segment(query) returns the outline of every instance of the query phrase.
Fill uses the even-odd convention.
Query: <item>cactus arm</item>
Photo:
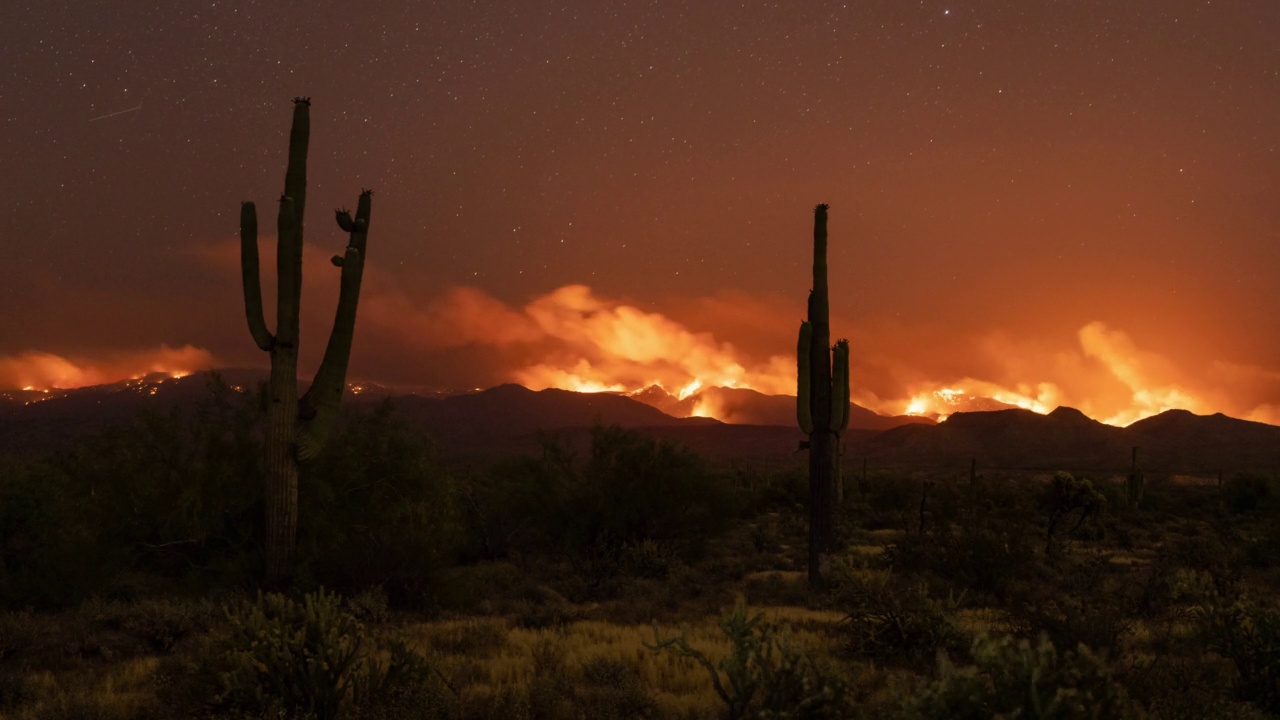
[[[355,219],[351,223],[349,241],[341,265],[340,295],[334,323],[322,362],[310,387],[300,401],[300,412],[305,421],[300,444],[300,460],[311,460],[319,453],[337,417],[340,400],[345,388],[346,378],[353,338],[371,213],[371,191],[366,190],[361,195]],[[344,227],[342,213],[338,213],[339,227]]]
[[[299,334],[299,311],[302,275],[301,261],[302,251],[300,234],[292,198],[285,196],[280,199],[277,226],[277,275],[278,279],[277,320],[276,334],[278,342],[293,347],[297,347]]]
[[[309,142],[309,120],[310,98],[294,98],[294,107],[290,133],[288,160],[285,181],[285,194],[293,199],[295,215],[297,219],[299,240],[301,241],[303,219],[305,210],[306,190],[307,157]]]
[[[244,202],[241,207],[240,228],[242,281],[246,316],[251,334],[257,346],[264,351],[270,351],[275,340],[266,327],[262,301],[257,240],[257,220],[254,202]]]
[[[801,321],[797,350],[797,413],[798,423],[803,432],[812,435],[813,427],[811,409],[811,377],[810,356],[812,340],[812,325],[807,321]]]
[[[847,340],[841,339],[833,347],[832,396],[831,427],[834,432],[841,435],[848,426],[849,420],[850,387],[849,374],[849,345]]]

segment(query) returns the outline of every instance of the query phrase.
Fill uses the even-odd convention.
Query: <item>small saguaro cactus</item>
[[[266,327],[259,276],[256,209],[252,201],[241,205],[241,266],[246,315],[251,335],[259,348],[270,354],[271,371],[268,389],[266,520],[265,552],[267,584],[281,586],[290,574],[297,527],[297,490],[299,463],[317,457],[334,425],[344,387],[353,335],[371,213],[371,190],[362,191],[354,219],[347,210],[336,211],[337,224],[349,237],[343,256],[335,256],[332,263],[341,268],[340,293],[334,325],[320,366],[308,391],[299,399],[297,374],[307,151],[309,140],[309,98],[295,98],[290,136],[284,194],[280,197],[277,224],[277,324],[274,336]]]
[[[1145,487],[1145,482],[1143,474],[1138,465],[1137,458],[1139,446],[1133,446],[1132,451],[1131,471],[1126,478],[1126,486],[1128,503],[1130,508],[1138,508],[1142,501]]]
[[[827,269],[827,204],[820,204],[815,207],[813,273],[813,284],[808,301],[808,318],[801,323],[797,351],[797,413],[799,427],[808,435],[810,503],[809,512],[809,580],[812,586],[821,584],[820,557],[829,544],[832,524],[836,457],[840,434],[847,428],[849,417],[849,348],[847,340],[840,340],[832,348],[830,341]]]

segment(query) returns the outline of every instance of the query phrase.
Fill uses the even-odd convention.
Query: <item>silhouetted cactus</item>
[[[1143,498],[1145,486],[1145,482],[1143,474],[1137,463],[1138,446],[1134,446],[1132,450],[1132,457],[1131,470],[1129,474],[1126,478],[1126,485],[1128,504],[1131,509],[1137,509]]]
[[[333,264],[341,268],[340,295],[334,324],[323,359],[309,390],[299,399],[297,384],[300,297],[302,282],[302,257],[310,99],[295,97],[284,192],[280,199],[277,223],[277,328],[273,336],[265,324],[259,275],[256,208],[251,201],[241,204],[241,263],[246,315],[251,335],[259,348],[271,354],[271,372],[268,391],[266,522],[266,568],[268,585],[279,585],[289,576],[296,536],[298,462],[312,459],[320,452],[334,424],[344,387],[356,316],[371,208],[371,190],[362,191],[354,219],[346,210],[337,210],[337,224],[350,236],[343,256],[333,258]]]
[[[831,347],[830,342],[827,270],[827,204],[820,204],[815,207],[813,283],[808,302],[808,318],[800,324],[797,357],[797,416],[800,427],[809,437],[810,468],[809,549],[809,581],[815,585],[821,582],[819,563],[821,553],[827,549],[831,534],[836,456],[839,436],[848,425],[849,413],[848,340],[841,340]]]

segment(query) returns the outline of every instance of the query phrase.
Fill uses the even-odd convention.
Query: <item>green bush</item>
[[[1047,638],[1042,637],[1036,645],[1009,637],[992,638],[984,634],[974,639],[970,653],[975,664],[957,669],[943,653],[938,659],[938,678],[913,690],[903,701],[902,719],[973,720],[1032,718],[1039,720],[1108,720],[1132,716],[1133,710],[1122,686],[1116,682],[1108,665],[1082,645],[1075,651],[1059,652]]]
[[[237,711],[302,713],[323,720],[338,718],[348,707],[375,704],[405,687],[421,684],[428,672],[421,658],[398,641],[390,644],[388,661],[384,663],[362,624],[343,609],[339,596],[321,590],[297,602],[279,594],[258,595],[257,601],[228,612],[232,630],[218,677],[217,705]]]
[[[847,687],[841,679],[822,668],[811,656],[792,645],[789,630],[780,631],[764,623],[761,614],[749,616],[744,602],[740,597],[733,609],[723,617],[720,626],[730,642],[730,654],[714,663],[701,652],[689,646],[682,635],[664,640],[655,624],[655,642],[644,646],[656,653],[668,652],[695,660],[707,673],[717,694],[726,705],[729,719],[752,718],[760,720],[843,718],[848,708]]]

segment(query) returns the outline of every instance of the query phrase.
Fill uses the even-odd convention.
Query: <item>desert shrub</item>
[[[921,493],[921,485],[925,480],[921,477],[908,479],[884,473],[873,473],[868,477],[867,487],[863,491],[862,497],[868,509],[865,526],[869,529],[888,527],[901,529],[908,527],[915,528],[918,523],[918,510]]]
[[[389,617],[388,599],[385,591],[381,585],[375,585],[360,592],[347,599],[347,609],[358,620],[368,623],[381,623],[387,621]]]
[[[737,513],[734,493],[725,476],[711,472],[696,454],[674,443],[656,440],[636,430],[598,426],[591,431],[590,453],[580,461],[565,442],[554,436],[542,436],[543,454],[501,464],[463,490],[469,527],[469,551],[481,557],[504,557],[520,551],[565,554],[591,586],[598,586],[612,576],[625,573],[660,574],[668,572],[674,558],[694,555],[704,540],[723,528]]]
[[[111,554],[111,570],[128,567],[134,572],[189,584],[194,589],[240,584],[253,577],[257,570],[254,550],[261,520],[262,470],[260,412],[252,396],[233,390],[216,375],[210,379],[205,395],[192,406],[162,411],[147,408],[132,420],[92,436],[58,462],[80,491],[91,497],[92,544]]]
[[[25,656],[34,643],[38,629],[33,621],[32,613],[28,611],[19,612],[0,612],[0,710],[25,698],[27,691]]]
[[[202,599],[166,598],[154,597],[134,602],[116,601],[95,604],[85,607],[94,623],[123,632],[144,642],[152,652],[171,652],[176,644],[194,634],[208,631],[219,618],[220,610],[213,602]]]
[[[107,549],[97,543],[88,499],[64,471],[45,463],[0,459],[0,576],[0,608],[56,608],[74,604],[93,591],[105,585],[119,559],[109,559]]]
[[[652,695],[645,686],[638,670],[619,661],[607,658],[593,658],[583,663],[581,670],[581,679],[574,690],[575,708],[582,717],[604,720],[620,720],[650,718],[656,711],[656,705]]]
[[[478,619],[448,624],[432,629],[428,640],[433,652],[441,654],[460,655],[477,658],[488,658],[500,651],[508,642],[508,629],[505,623],[498,620]]]
[[[623,572],[638,577],[653,579],[665,579],[670,575],[672,568],[681,560],[670,544],[663,544],[650,539],[645,539],[626,544],[621,548],[620,557]]]
[[[802,573],[771,571],[748,576],[745,580],[743,589],[748,599],[759,605],[776,605],[807,606],[811,600],[810,590],[806,576]]]
[[[259,595],[256,601],[228,612],[232,630],[218,672],[217,706],[242,712],[266,712],[305,713],[321,720],[339,717],[349,706],[376,704],[399,688],[423,682],[428,674],[422,659],[398,641],[390,643],[388,662],[383,662],[373,641],[359,622],[342,608],[340,597],[320,590],[298,602],[279,594]]]
[[[1244,550],[1240,561],[1255,569],[1267,569],[1276,567],[1280,560],[1280,524],[1272,523],[1267,523],[1257,536],[1249,538],[1245,543]]]
[[[1019,585],[1012,593],[1011,622],[1020,634],[1027,636],[1045,634],[1054,646],[1068,648],[1083,644],[1095,650],[1112,650],[1132,631],[1144,591],[1144,587],[1118,572],[1103,557],[1094,557],[1064,568],[1060,577]]]
[[[1255,474],[1240,474],[1224,480],[1220,496],[1224,507],[1230,514],[1241,515],[1273,516],[1280,510],[1280,481],[1273,477]]]
[[[1236,686],[1238,696],[1270,713],[1280,712],[1280,608],[1273,602],[1264,602],[1245,596],[1225,597],[1216,593],[1208,593],[1198,608],[1197,617],[1198,629],[1210,650],[1229,660],[1234,664],[1238,674]]]
[[[435,446],[387,401],[369,413],[349,412],[317,461],[304,465],[299,495],[299,560],[301,576],[353,596],[379,584],[393,603],[418,603],[430,598],[442,571],[451,564],[462,532],[454,484],[444,472]]]
[[[1035,574],[1038,560],[1033,538],[1034,528],[1024,521],[1017,521],[994,517],[972,517],[958,527],[943,525],[926,535],[908,534],[886,549],[885,558],[895,570],[907,572],[929,572],[958,586],[985,596],[1005,598],[1011,584],[1026,580]]]
[[[975,638],[970,651],[974,664],[957,668],[943,653],[938,659],[938,678],[917,688],[904,700],[902,718],[907,719],[986,720],[992,718],[1036,718],[1042,720],[1079,720],[1123,718],[1133,715],[1133,709],[1122,686],[1116,681],[1108,665],[1082,645],[1073,651],[1059,652],[1046,637],[1034,644],[1009,637],[992,638],[984,634]]]
[[[1160,655],[1146,662],[1134,663],[1130,667],[1117,669],[1119,679],[1133,700],[1144,708],[1146,717],[1156,720],[1261,720],[1268,715],[1254,706],[1236,700],[1223,690],[1233,685],[1235,670],[1229,662],[1211,655],[1205,656],[1196,647],[1191,655]]]
[[[762,615],[749,615],[743,600],[739,598],[733,609],[722,618],[720,626],[730,643],[730,653],[714,663],[701,652],[689,646],[682,635],[663,639],[655,624],[655,642],[644,646],[656,653],[666,652],[693,659],[707,672],[716,693],[725,704],[729,720],[744,718],[814,718],[842,718],[848,708],[847,688],[843,680],[823,668],[811,656],[792,645],[789,631],[764,624]]]
[[[1096,490],[1090,480],[1076,478],[1069,473],[1057,472],[1046,490],[1042,504],[1047,507],[1048,523],[1046,533],[1046,554],[1053,555],[1063,552],[1070,540],[1079,537],[1100,538],[1103,526],[1101,521],[1107,510],[1107,499]]]
[[[889,571],[860,569],[846,563],[836,563],[831,572],[834,603],[846,616],[840,623],[845,633],[847,650],[855,655],[884,660],[903,660],[916,662],[932,659],[939,650],[962,651],[968,644],[969,638],[952,623],[951,614],[958,606],[959,599],[952,597],[945,600],[932,597],[924,583],[900,584]]]
[[[783,509],[803,508],[807,506],[809,489],[807,468],[789,467],[774,470],[765,474],[759,483],[754,484],[751,489],[753,493],[750,504],[753,509],[760,511],[770,508]]]

